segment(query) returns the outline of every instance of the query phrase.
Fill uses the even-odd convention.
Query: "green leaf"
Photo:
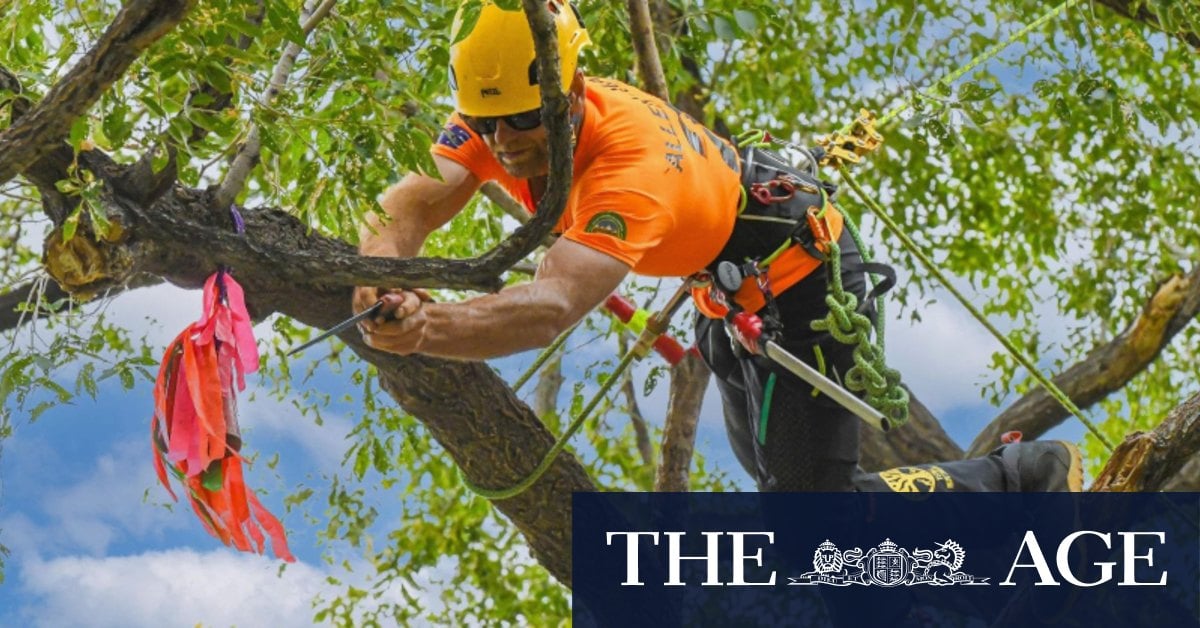
[[[458,29],[454,34],[451,44],[456,44],[466,38],[473,30],[477,23],[481,13],[482,7],[482,3],[476,0],[469,0],[463,4],[460,10],[460,20]]]
[[[1061,97],[1054,98],[1053,106],[1055,114],[1062,120],[1069,120],[1071,117],[1071,111],[1070,107],[1065,99]]]
[[[361,480],[364,476],[371,462],[370,457],[371,450],[365,446],[359,446],[355,456],[353,467],[353,472],[356,477]]]
[[[73,211],[64,222],[62,226],[62,239],[64,243],[70,242],[73,238],[77,230],[82,209],[81,205]]]
[[[133,372],[128,369],[121,369],[119,372],[119,378],[125,390],[132,390],[135,384],[135,378]]]
[[[1034,82],[1033,87],[1034,92],[1041,98],[1046,99],[1057,91],[1057,85],[1051,81],[1043,79]]]
[[[1076,90],[1078,96],[1083,99],[1087,99],[1098,89],[1102,87],[1102,82],[1092,77],[1088,77],[1081,81]]]
[[[131,111],[123,102],[117,102],[102,119],[102,128],[105,135],[113,146],[122,146],[128,139],[133,127],[133,120],[129,119]]]
[[[961,85],[958,92],[958,100],[964,102],[976,102],[988,99],[1001,90],[995,87],[983,87],[974,82],[968,82]]]
[[[735,9],[733,13],[737,25],[744,31],[751,33],[757,30],[758,26],[757,18],[755,14],[749,11],[742,9]]]
[[[381,474],[386,474],[392,466],[388,456],[387,450],[382,441],[377,438],[372,442],[372,459],[375,470]]]
[[[59,403],[65,403],[70,401],[73,396],[70,392],[61,385],[49,378],[45,378],[41,380],[41,385],[54,393]]]
[[[31,410],[29,414],[29,421],[33,422],[38,420],[42,414],[48,410],[57,406],[58,404],[52,401],[45,401],[40,403]]]
[[[87,393],[94,400],[98,393],[98,389],[94,374],[95,366],[93,362],[87,362],[81,368],[76,378],[76,387],[77,391],[81,390]]]
[[[224,480],[223,471],[219,461],[214,461],[201,474],[201,483],[204,488],[210,491],[219,491],[222,489]]]
[[[112,224],[102,207],[100,207],[99,200],[96,193],[98,190],[93,189],[91,194],[86,195],[83,204],[86,208],[94,230],[97,237],[102,238],[107,238],[111,228]]]
[[[736,40],[738,36],[734,26],[729,20],[722,16],[718,15],[712,17],[713,31],[722,39],[728,41],[732,41]]]
[[[89,130],[90,120],[87,116],[79,116],[72,124],[69,134],[69,141],[75,151],[79,152],[84,140],[87,138]]]

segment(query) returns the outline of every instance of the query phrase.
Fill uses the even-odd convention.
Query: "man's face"
[[[501,119],[497,124],[495,132],[482,136],[486,144],[507,173],[514,177],[524,179],[547,176],[549,164],[549,153],[547,132],[544,125],[525,131],[515,130]]]
[[[544,124],[525,130],[520,130],[510,125],[507,121],[501,119],[496,121],[495,131],[491,133],[479,133],[489,149],[508,174],[516,178],[527,179],[547,176],[549,168],[549,145],[548,136]],[[572,124],[581,119],[584,110],[585,90],[584,76],[581,71],[577,71],[567,94]]]

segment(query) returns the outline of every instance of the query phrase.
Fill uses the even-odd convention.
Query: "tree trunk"
[[[694,351],[689,351],[681,361],[671,368],[670,402],[665,423],[661,462],[658,469],[655,486],[657,491],[687,491],[689,486],[690,466],[693,457],[695,436],[704,393],[708,385],[710,372],[708,368]]]

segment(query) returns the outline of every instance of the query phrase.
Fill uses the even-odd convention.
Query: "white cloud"
[[[74,556],[45,561],[36,560],[23,564],[18,584],[22,588],[21,605],[0,618],[34,626],[146,627],[183,626],[311,626],[315,612],[311,603],[319,595],[326,599],[338,596],[342,589],[328,583],[329,572],[308,564],[294,563],[279,573],[280,562],[264,557],[225,550],[202,552],[182,548],[134,555],[99,558]],[[404,584],[425,609],[435,614],[445,610],[431,583],[448,581],[453,575],[454,561],[448,558],[412,574],[421,591]],[[399,589],[385,593],[378,603],[406,603]],[[363,574],[370,569],[359,563],[354,570]],[[365,586],[360,577],[350,579],[355,586]]]
[[[47,540],[45,546],[74,551],[81,549],[93,555],[102,555],[107,551],[109,544],[123,536],[145,537],[158,535],[169,529],[182,527],[183,521],[178,514],[142,501],[146,491],[150,488],[150,499],[166,500],[170,497],[159,487],[151,463],[151,449],[147,438],[145,442],[119,442],[108,452],[97,457],[93,468],[77,483],[62,489],[48,491],[40,506],[54,523],[44,529]]]
[[[35,626],[85,625],[94,627],[183,626],[205,625],[222,626],[238,625],[307,626],[312,624],[311,600],[326,587],[323,572],[305,564],[292,564],[278,577],[278,562],[259,556],[237,554],[223,550],[201,553],[185,548],[130,556],[101,558],[71,557],[29,562],[22,570],[20,583],[26,592],[26,602],[18,613]]]
[[[956,302],[941,300],[921,309],[921,322],[889,320],[887,328],[887,357],[890,365],[900,370],[906,383],[935,415],[960,406],[980,404],[979,385],[985,380],[993,352],[999,348],[999,343],[962,308]]]
[[[299,444],[306,452],[312,467],[321,472],[331,473],[337,470],[347,446],[346,438],[352,428],[350,421],[342,416],[327,412],[322,414],[323,425],[316,424],[311,417],[305,416],[289,401],[281,401],[268,395],[258,395],[254,400],[242,403],[239,407],[239,422],[247,436],[247,447],[254,448],[254,442],[265,435]]]

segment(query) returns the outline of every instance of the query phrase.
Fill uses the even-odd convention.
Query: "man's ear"
[[[569,90],[569,100],[572,109],[578,108],[582,108],[586,93],[586,88],[583,71],[576,69]]]

